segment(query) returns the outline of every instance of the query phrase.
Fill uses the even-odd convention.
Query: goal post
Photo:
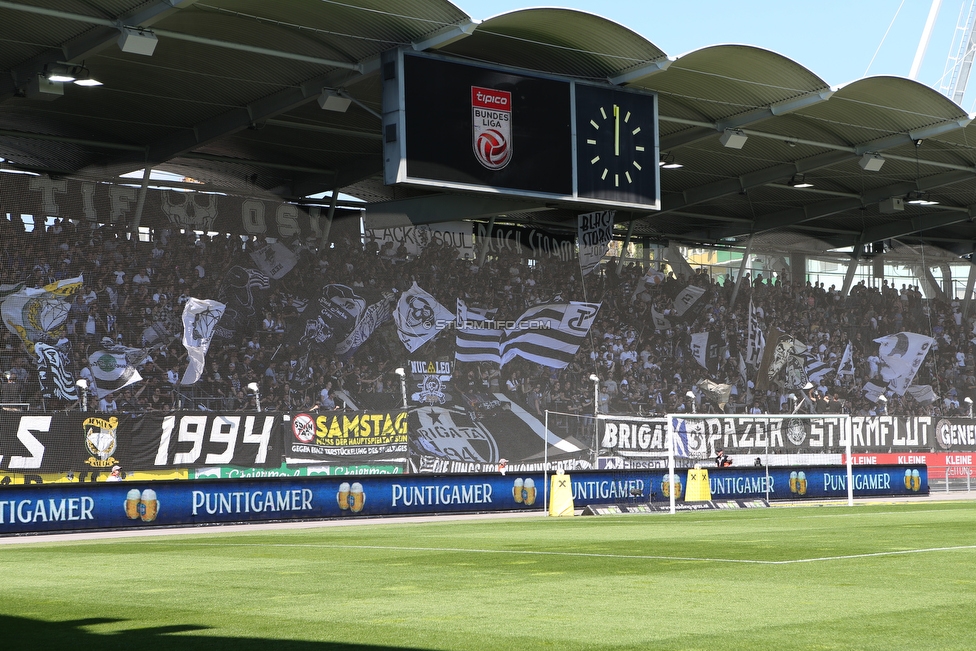
[[[846,486],[836,485],[833,490],[846,491],[849,506],[853,504],[855,482],[852,464],[853,422],[848,414],[711,414],[679,413],[644,415],[608,413],[590,414],[546,410],[540,425],[540,455],[546,475],[558,469],[603,471],[623,475],[650,471],[664,478],[657,497],[667,500],[674,514],[676,499],[681,499],[681,480],[677,474],[699,466],[714,466],[716,452],[722,448],[737,468],[748,467],[753,481],[764,482],[758,490],[769,499],[775,490],[773,481],[788,481],[796,500],[803,500],[807,491],[792,489],[795,481],[805,489],[807,477],[803,467],[846,465]],[[738,494],[741,490],[730,483],[724,494]],[[651,501],[656,499],[652,488]]]
[[[846,462],[848,507],[853,505],[852,431],[850,414],[766,414],[742,415],[670,413],[666,415],[668,467],[669,480],[674,483],[677,460],[690,467],[715,457],[719,450],[730,448],[734,451],[747,450],[750,457],[762,448],[762,459],[768,481],[770,465],[811,465],[819,457],[821,463],[828,463],[842,451]],[[673,484],[670,492],[670,512],[675,513],[675,492]]]

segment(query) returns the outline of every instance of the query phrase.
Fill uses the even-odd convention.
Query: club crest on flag
[[[510,92],[476,86],[471,86],[472,117],[472,143],[475,156],[480,164],[490,170],[501,170],[511,161],[513,151],[511,130],[512,106],[512,96]]]

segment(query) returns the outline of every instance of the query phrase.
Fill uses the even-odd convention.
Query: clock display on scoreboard
[[[522,71],[474,64],[398,50],[383,54],[384,177],[387,184],[402,184],[560,200],[569,202],[649,209],[659,209],[658,141],[656,95]]]

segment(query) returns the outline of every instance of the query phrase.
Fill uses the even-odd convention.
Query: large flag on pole
[[[224,304],[212,299],[198,299],[190,297],[185,304],[182,318],[184,326],[183,344],[187,351],[189,362],[185,373],[181,381],[181,385],[190,385],[196,383],[202,376],[204,369],[206,352],[209,348],[216,327],[225,309]]]
[[[852,354],[852,344],[848,342],[838,367],[837,374],[839,376],[854,376],[854,368]]]
[[[53,344],[61,338],[70,307],[70,301],[65,299],[82,286],[83,278],[79,276],[75,278],[61,280],[39,288],[23,288],[7,295],[0,306],[3,322],[11,332],[19,337],[28,351],[33,355],[35,342],[43,342]]]
[[[720,353],[720,338],[714,334],[707,331],[699,333],[692,333],[690,345],[692,356],[698,364],[707,370],[711,373],[715,373],[718,368]]]
[[[934,341],[931,337],[915,333],[902,332],[873,340],[879,345],[880,368],[882,379],[888,382],[888,387],[900,396],[904,395],[928,353]]]
[[[89,356],[89,365],[94,382],[93,392],[96,398],[100,399],[127,386],[139,382],[143,379],[136,367],[136,363],[129,359],[125,348],[113,350],[100,350]],[[143,351],[139,349],[129,349]]]
[[[415,281],[410,288],[402,293],[398,301],[396,310],[393,315],[399,338],[409,352],[413,352],[436,336],[450,322],[456,317],[442,305],[430,294],[421,288]]]
[[[498,309],[475,308],[467,306],[465,302],[459,298],[457,302],[457,309],[455,326],[456,332],[456,342],[455,359],[460,362],[492,362],[500,364],[500,353],[499,349],[502,330],[495,327],[494,317]]]
[[[72,373],[68,367],[69,358],[61,348],[41,342],[37,342],[34,347],[34,352],[37,357],[38,375],[42,397],[73,401],[78,399],[77,391]]]
[[[523,313],[511,328],[505,328],[500,344],[501,366],[518,357],[552,368],[564,368],[569,365],[588,333],[601,306],[599,303],[571,302],[567,304],[546,304],[533,307]]]
[[[695,305],[705,293],[704,289],[693,285],[689,285],[679,292],[674,299],[674,303],[675,313],[678,318],[685,318],[686,313],[690,317],[694,315],[695,311]]]
[[[749,319],[747,333],[747,345],[746,362],[754,366],[758,366],[762,359],[766,344],[764,335],[759,326],[758,312],[750,297],[749,312]]]
[[[586,276],[594,270],[608,251],[608,245],[612,239],[615,210],[594,212],[578,216],[578,245],[580,265],[582,275]]]

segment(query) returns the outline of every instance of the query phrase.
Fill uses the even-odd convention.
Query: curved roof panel
[[[470,37],[444,48],[443,52],[474,59],[551,73],[593,79],[603,80],[648,63],[666,58],[665,53],[641,36],[619,24],[597,15],[571,9],[551,8],[536,8],[515,11],[499,15],[482,22]]]
[[[380,53],[396,47],[435,50],[443,55],[658,92],[662,151],[684,168],[661,170],[662,210],[651,214],[618,214],[618,221],[634,220],[634,235],[690,242],[741,242],[757,232],[766,241],[808,249],[813,241],[827,248],[891,239],[932,242],[957,253],[971,252],[976,229],[976,128],[960,106],[912,80],[872,76],[832,90],[816,73],[776,53],[749,45],[714,45],[671,59],[648,38],[601,16],[568,9],[532,8],[504,13],[478,23],[452,3],[441,0],[275,0],[187,0],[46,0],[43,5],[23,0],[0,10],[0,155],[8,165],[77,178],[107,180],[148,163],[194,177],[210,190],[273,194],[289,200],[337,188],[396,210],[411,211],[396,200],[437,196],[435,190],[383,185]],[[50,63],[67,61],[84,64],[105,86],[89,89],[67,86],[57,98],[31,90],[30,81]],[[508,212],[519,219],[572,228],[581,207],[526,200]],[[155,30],[159,43],[151,57],[120,51],[118,23]],[[343,94],[353,102],[345,112],[322,110],[316,102],[323,90]],[[894,201],[920,191],[940,203],[889,210]],[[747,139],[739,150],[723,146],[719,138],[726,129],[739,129]],[[432,218],[420,209],[409,217],[419,221]]]

